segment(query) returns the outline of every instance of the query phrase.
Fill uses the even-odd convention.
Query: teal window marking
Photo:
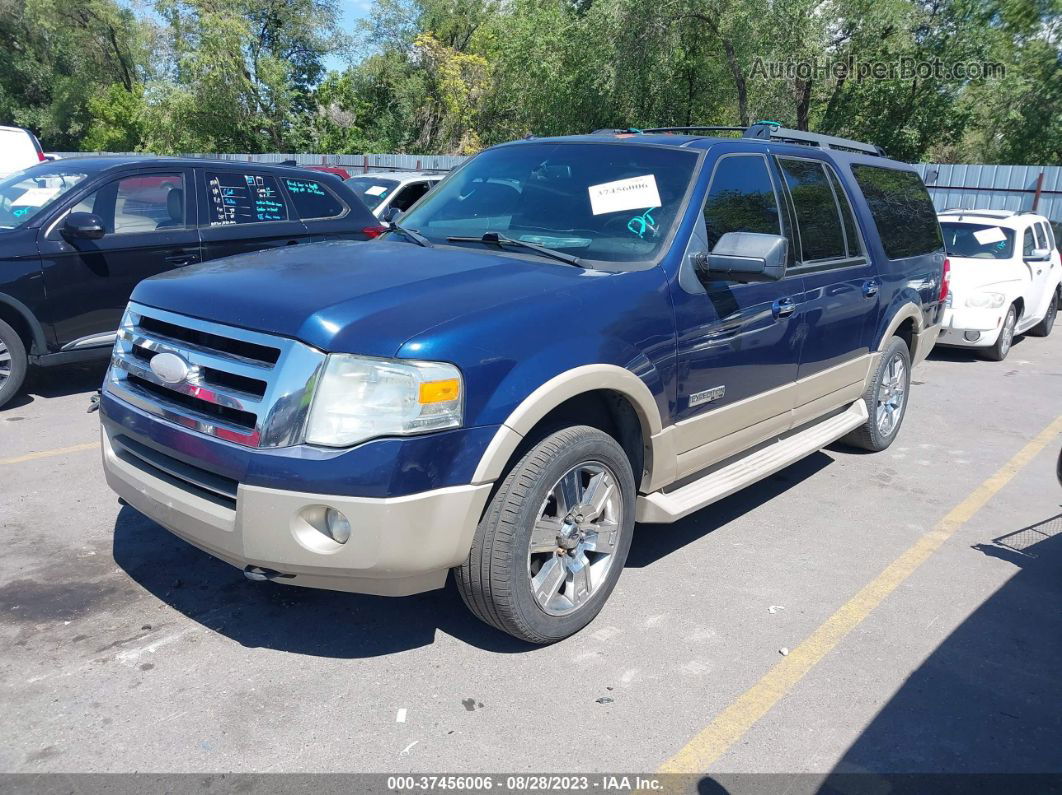
[[[649,208],[641,214],[630,219],[627,225],[627,229],[634,234],[643,239],[647,231],[651,232],[654,237],[657,230],[657,225],[650,213],[657,208]]]
[[[24,207],[20,208],[17,208],[12,211],[13,216],[17,218],[21,218],[29,212],[30,207]]]

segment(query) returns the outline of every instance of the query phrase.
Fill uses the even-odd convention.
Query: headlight
[[[999,308],[1005,303],[1005,297],[1003,294],[991,292],[983,292],[972,295],[965,300],[966,307],[977,308]]]
[[[328,358],[316,388],[306,428],[305,441],[311,444],[340,447],[347,447],[375,437],[416,434],[460,426],[462,421],[463,385],[460,371],[451,364],[402,360],[375,359],[343,354],[331,354]]]

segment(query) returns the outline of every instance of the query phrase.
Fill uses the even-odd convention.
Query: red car
[[[309,166],[303,166],[308,170],[330,173],[340,177],[341,179],[346,180],[351,176],[346,169],[338,166],[316,165],[311,165]]]

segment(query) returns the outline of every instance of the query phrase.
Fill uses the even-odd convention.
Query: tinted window
[[[343,214],[345,207],[339,200],[318,181],[298,178],[291,178],[285,177],[284,181],[297,213],[301,219],[320,219],[337,217]]]
[[[925,186],[916,172],[864,165],[852,165],[852,172],[866,200],[887,257],[894,259],[926,254],[939,250],[942,245],[940,230],[933,205]]]
[[[1037,248],[1048,248],[1047,243],[1041,223],[1036,223],[1033,227],[1035,233]]]
[[[946,251],[950,256],[981,259],[996,259],[1005,260],[1012,257],[1014,250],[1014,230],[988,225],[951,222],[943,222],[941,226]]]
[[[275,178],[269,175],[232,173],[213,173],[207,172],[209,222],[211,226],[287,220],[287,210]]]
[[[1024,233],[1023,244],[1023,256],[1031,256],[1035,246],[1034,240],[1031,228],[1027,228]]]
[[[858,257],[863,256],[863,252],[859,234],[849,200],[845,191],[832,167],[827,165],[826,170],[838,201],[847,242],[847,252],[849,257]]]
[[[345,181],[346,185],[352,189],[370,210],[374,209],[389,196],[400,183],[394,180],[375,177],[376,176],[369,175],[360,177],[353,177]]]
[[[619,144],[555,142],[528,142],[494,148],[477,155],[416,203],[403,220],[403,226],[417,230],[434,242],[446,242],[448,237],[473,237],[478,241],[487,231],[558,250],[586,259],[614,262],[646,262],[655,257],[670,239],[698,162],[697,154],[688,150],[624,143]],[[484,246],[460,241],[481,250]],[[529,256],[523,250],[513,255]]]
[[[779,162],[794,203],[800,235],[802,260],[807,261],[842,258],[846,256],[844,239],[836,202],[822,163],[811,161],[780,158]]]
[[[421,197],[428,192],[429,184],[424,182],[410,184],[403,188],[393,200],[391,205],[401,211],[406,211]]]
[[[760,156],[733,156],[721,159],[716,167],[704,208],[704,214],[707,230],[709,249],[714,247],[724,233],[739,231],[779,235],[781,230],[777,200],[765,159]]]

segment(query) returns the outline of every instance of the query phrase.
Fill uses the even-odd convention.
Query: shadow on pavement
[[[246,580],[239,570],[186,543],[126,505],[119,512],[114,528],[113,557],[118,566],[152,595],[199,623],[248,647],[263,647],[300,654],[338,658],[374,657],[431,645],[439,630],[473,646],[496,653],[530,652],[536,649],[480,622],[465,608],[451,579],[443,589],[404,598],[375,597]],[[672,526],[638,525],[627,566],[645,567],[790,489],[832,462],[829,456],[819,453]]]
[[[9,411],[31,404],[37,398],[56,398],[86,392],[85,408],[88,408],[88,395],[101,387],[108,363],[107,358],[102,360],[85,363],[47,367],[31,368],[26,383],[17,395],[7,404],[0,411]]]
[[[972,548],[1014,566],[1016,572],[942,643],[909,678],[852,745],[835,768],[835,774],[869,771],[880,773],[1059,773],[1062,769],[1062,533],[1062,514]]]

